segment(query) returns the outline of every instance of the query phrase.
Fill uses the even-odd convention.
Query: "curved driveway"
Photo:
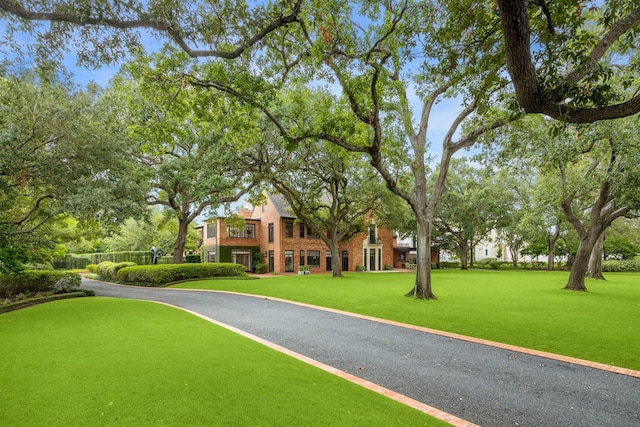
[[[640,378],[628,376],[437,335],[402,327],[270,299],[225,293],[156,288],[125,287],[84,279],[82,287],[94,290],[101,296],[158,301],[187,309],[254,335],[315,360],[479,425],[487,426],[640,426]]]

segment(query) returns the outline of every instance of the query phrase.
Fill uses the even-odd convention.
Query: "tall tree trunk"
[[[184,250],[186,243],[188,231],[188,226],[191,222],[186,219],[181,218],[179,221],[178,233],[174,245],[174,249],[172,259],[172,264],[180,264],[183,262]]]
[[[601,233],[594,246],[591,253],[590,257],[588,270],[587,277],[599,280],[606,280],[603,275],[602,264],[604,248],[604,242],[605,232]]]
[[[560,229],[561,221],[558,216],[555,227],[555,231],[552,235],[547,232],[548,255],[547,266],[547,271],[551,271],[555,270],[555,245],[560,236]]]
[[[582,291],[587,291],[585,283],[591,254],[598,238],[597,233],[590,229],[581,240],[571,267],[568,282],[564,289]]]
[[[546,270],[549,271],[554,271],[555,269],[555,242],[552,242],[548,235],[547,241],[548,247],[547,266]]]
[[[419,218],[417,222],[417,230],[416,247],[417,251],[416,280],[413,289],[404,296],[413,297],[417,299],[438,299],[432,292],[431,281],[431,260],[430,256],[431,240],[431,224],[423,218]]]
[[[458,245],[462,270],[467,270],[468,268],[468,257],[469,251],[468,242],[465,238],[461,238]]]
[[[328,246],[331,253],[332,265],[332,277],[343,277],[342,272],[342,260],[340,256],[339,246],[338,242],[337,233],[334,233],[334,239],[331,239]]]

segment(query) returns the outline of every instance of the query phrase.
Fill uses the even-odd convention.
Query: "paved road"
[[[357,376],[474,423],[484,426],[640,426],[640,379],[427,333],[268,299],[221,293],[151,288],[122,287],[84,279],[82,287],[93,289],[101,296],[160,301],[188,309],[253,334],[296,352]]]

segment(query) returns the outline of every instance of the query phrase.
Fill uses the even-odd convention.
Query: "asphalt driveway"
[[[485,426],[640,426],[640,379],[545,358],[441,336],[411,329],[269,299],[224,293],[154,288],[125,287],[84,279],[82,286],[96,291],[99,296],[149,300],[167,303],[190,310],[252,334],[291,350],[476,424]]]

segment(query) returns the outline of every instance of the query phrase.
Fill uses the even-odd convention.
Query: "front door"
[[[329,251],[327,251],[326,256],[326,271],[332,271],[332,259],[331,252]]]
[[[342,251],[342,271],[348,271],[349,269],[349,258],[348,251]]]
[[[376,249],[372,248],[369,251],[369,271],[375,271],[376,269]]]

